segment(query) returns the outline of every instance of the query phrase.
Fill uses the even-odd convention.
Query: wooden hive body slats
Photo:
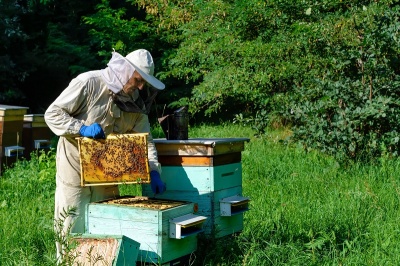
[[[221,237],[243,230],[243,214],[239,214],[229,217],[221,217],[220,210],[220,199],[234,195],[242,195],[242,186],[237,186],[229,188],[223,189],[216,191],[196,191],[168,190],[160,195],[156,195],[157,198],[164,199],[172,199],[184,201],[190,201],[196,203],[198,206],[198,211],[196,214],[208,217],[204,225],[205,233],[209,235],[213,234],[214,237]],[[143,195],[151,195],[152,193],[150,186],[144,184],[143,189]]]
[[[120,266],[135,265],[137,258],[140,244],[125,236],[121,235],[99,235],[81,234],[83,235],[76,236],[72,239],[72,243],[77,245],[74,249],[69,252],[70,256],[74,263],[73,265],[81,265],[85,266],[100,265]]]
[[[222,138],[218,139],[204,138],[195,138],[197,139],[181,140],[175,140],[155,139],[154,141],[159,155],[187,156],[212,156],[240,152],[244,150],[244,142],[249,140],[245,138]]]
[[[174,260],[191,253],[197,249],[197,240],[196,236],[188,237],[184,239],[172,239],[168,237],[169,227],[169,220],[189,213],[193,213],[194,203],[187,203],[167,209],[161,210],[141,208],[111,204],[97,203],[91,203],[87,205],[86,220],[86,227],[89,234],[122,234],[140,243],[139,260],[154,263],[162,263]]]
[[[250,140],[246,138],[196,138],[198,139],[180,140],[174,140],[156,139],[155,142],[162,167],[161,179],[166,183],[167,189],[162,195],[155,195],[156,198],[183,200],[194,202],[198,204],[198,214],[209,217],[204,225],[205,233],[210,236],[215,237],[222,237],[233,233],[240,232],[243,228],[243,213],[239,213],[231,216],[221,216],[220,200],[224,198],[236,195],[242,195],[242,173],[241,152],[244,151],[244,144]],[[142,195],[146,196],[154,196],[152,191],[149,185],[143,185]]]
[[[209,192],[242,185],[242,167],[241,162],[213,167],[194,167],[186,166],[182,167],[176,166],[162,166],[162,180],[168,184],[168,190],[181,191],[196,191]]]

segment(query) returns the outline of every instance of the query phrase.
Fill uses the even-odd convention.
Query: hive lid
[[[0,116],[13,115],[22,115],[26,114],[27,110],[29,109],[28,107],[16,106],[6,105],[0,104]]]
[[[244,150],[244,143],[249,142],[249,138],[194,138],[186,140],[177,140],[155,139],[154,140],[158,155],[169,155],[188,156],[212,156],[231,153],[240,152]]]
[[[81,185],[86,186],[120,184],[145,183],[150,183],[147,143],[147,133],[136,134],[111,134],[105,139],[98,140],[82,137],[77,138],[79,150],[81,170]]]

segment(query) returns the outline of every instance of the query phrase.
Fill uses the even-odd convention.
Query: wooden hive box
[[[49,150],[51,145],[51,140],[54,134],[50,129],[45,122],[44,115],[42,114],[24,114],[23,126],[22,141],[22,146],[25,147],[24,157],[29,159],[32,151],[39,150]]]
[[[244,143],[250,140],[246,138],[192,138],[194,139],[182,140],[177,140],[155,139],[154,141],[157,150],[160,163],[167,166],[214,166],[227,164],[237,162],[241,162],[241,153],[244,149]]]
[[[163,199],[180,200],[194,202],[198,204],[198,214],[208,217],[204,227],[206,235],[218,238],[238,232],[242,231],[243,227],[243,213],[248,210],[248,205],[249,199],[242,196],[242,172],[241,153],[244,149],[244,143],[250,139],[242,138],[224,138],[220,139],[204,139],[172,140],[158,139],[154,140],[162,167],[161,179],[166,183],[167,190],[161,195],[154,195],[150,186],[144,184],[142,195]],[[224,200],[234,196],[237,198],[241,198],[243,202],[231,202],[237,205],[233,207],[238,209],[240,204],[241,212],[233,212],[228,217],[223,213],[228,203]]]
[[[1,152],[0,161],[0,172],[1,174],[3,164],[10,165],[16,161],[17,157],[22,157],[24,153],[9,153],[6,149],[11,146],[16,147],[21,147],[21,151],[23,152],[22,146],[20,146],[22,142],[23,118],[27,111],[28,107],[15,106],[5,105],[0,104],[0,148]],[[6,156],[8,155],[12,154],[12,156]]]
[[[77,138],[80,156],[81,172],[81,186],[107,185],[112,184],[150,183],[148,156],[147,143],[147,133],[141,134],[116,134],[110,135],[105,139],[96,140],[89,138]]]
[[[0,146],[21,145],[24,114],[26,114],[28,107],[13,106],[5,105],[0,105]]]
[[[23,120],[24,115],[27,113],[28,107],[16,106],[6,105],[0,104],[0,121],[18,121],[22,122]]]
[[[72,244],[77,246],[68,253],[68,256],[73,265],[79,265],[86,266],[98,265],[121,266],[136,265],[137,258],[140,244],[137,242],[123,235],[96,235],[84,234],[73,237]]]
[[[206,217],[193,214],[195,207],[195,203],[166,200],[159,200],[142,197],[125,196],[118,199],[88,204],[86,214],[86,227],[89,234],[122,234],[140,243],[140,248],[138,257],[138,261],[143,262],[153,263],[158,265],[176,260],[195,251],[197,247],[197,234],[202,231],[202,224],[206,219]]]

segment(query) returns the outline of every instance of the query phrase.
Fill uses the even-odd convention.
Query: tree
[[[0,41],[1,45],[0,60],[0,102],[5,104],[20,100],[22,96],[22,93],[18,87],[18,83],[23,81],[29,74],[30,70],[19,65],[22,56],[26,51],[24,44],[28,37],[28,36],[22,29],[20,18],[26,12],[26,9],[13,0],[6,0],[4,1],[0,1],[0,9],[2,14],[0,20]]]
[[[0,21],[2,35],[0,35],[3,47],[0,62],[1,73],[0,78],[2,82],[0,94],[3,103],[30,107],[30,112],[43,112],[51,102],[67,84],[72,76],[99,65],[99,62],[95,52],[91,51],[85,28],[81,24],[81,15],[93,12],[93,3],[98,1],[86,1],[84,6],[81,1],[23,1],[7,0],[0,2],[0,6],[3,15]],[[42,95],[46,95],[45,99]]]
[[[399,144],[397,120],[399,76],[399,1],[394,0],[378,1],[299,1],[220,0],[204,1],[157,1],[137,0],[155,19],[160,28],[168,32],[168,39],[178,47],[169,55],[164,76],[184,81],[187,86],[181,86],[189,92],[174,105],[189,105],[192,114],[200,113],[213,117],[233,117],[236,113],[238,122],[251,122],[261,134],[275,121],[291,125],[294,132],[292,140],[302,143],[306,149],[320,149],[341,158],[361,159],[378,156],[384,151],[394,155],[398,154]]]

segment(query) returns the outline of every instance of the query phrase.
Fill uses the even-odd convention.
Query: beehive
[[[39,150],[49,150],[51,145],[51,140],[54,135],[50,129],[45,122],[44,115],[42,114],[26,114],[23,119],[22,146],[25,147],[24,154],[25,158],[29,159],[32,151]]]
[[[147,133],[142,134],[116,134],[110,135],[105,139],[94,139],[82,137],[78,138],[78,144],[80,157],[81,171],[81,186],[88,186],[110,184],[150,183],[147,143]]]
[[[244,149],[244,143],[250,139],[242,138],[231,138],[209,139],[198,138],[200,139],[176,140],[155,139],[154,141],[157,149],[159,160],[162,166],[162,171],[161,178],[166,184],[167,190],[162,194],[154,195],[149,185],[144,185],[142,194],[145,196],[153,196],[157,198],[164,199],[190,201],[198,204],[198,214],[209,217],[204,225],[205,234],[209,236],[218,238],[242,231],[243,227],[243,220],[244,212],[248,210],[248,206],[249,198],[242,197],[242,172],[241,153]],[[232,207],[234,210],[226,214],[229,207]]]
[[[24,149],[21,145],[23,126],[23,119],[29,107],[14,106],[6,105],[0,105],[0,173],[1,171],[3,164],[10,165],[15,162],[17,158],[22,157]]]
[[[153,198],[126,196],[113,200],[109,200],[88,204],[86,214],[86,227],[89,234],[119,234],[124,235],[141,244],[138,257],[138,261],[159,264],[170,262],[192,253],[197,249],[197,234],[202,231],[202,224],[206,219],[206,217],[193,214],[195,208],[195,204],[190,202],[163,200],[158,200]],[[175,237],[179,234],[179,238]]]

